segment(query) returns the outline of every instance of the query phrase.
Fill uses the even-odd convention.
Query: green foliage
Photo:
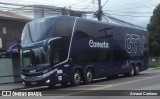
[[[156,7],[153,12],[153,14],[150,19],[150,23],[147,25],[147,29],[149,33],[150,37],[149,35],[149,42],[150,46],[149,47],[150,51],[150,55],[155,56],[160,55],[160,4],[157,6]]]
[[[160,64],[152,64],[148,66],[153,68],[157,67],[160,67]]]
[[[160,45],[157,41],[153,40],[150,44],[149,46],[150,48],[150,52],[153,52],[149,54],[152,56],[156,56],[154,55],[159,54]]]

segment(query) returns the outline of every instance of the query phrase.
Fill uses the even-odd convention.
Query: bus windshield
[[[27,67],[32,67],[33,65],[38,67],[41,66],[45,66],[49,64],[49,56],[48,52],[44,52],[43,49],[44,48],[33,48],[35,49],[24,50],[22,51],[23,55],[22,53],[22,59],[24,68]]]

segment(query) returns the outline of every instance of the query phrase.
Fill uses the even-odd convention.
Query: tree
[[[149,33],[149,44],[150,54],[151,56],[155,56],[160,55],[160,4],[157,6],[156,6],[153,12],[153,14],[150,19],[150,23],[147,25],[147,29]]]

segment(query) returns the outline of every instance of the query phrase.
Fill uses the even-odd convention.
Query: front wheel
[[[79,70],[75,70],[74,74],[73,75],[73,79],[71,83],[73,86],[77,86],[80,85],[81,81],[81,74]]]
[[[93,73],[92,69],[88,69],[86,72],[84,80],[84,83],[87,84],[92,83],[93,79]]]

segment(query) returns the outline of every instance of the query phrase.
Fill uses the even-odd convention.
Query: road
[[[131,77],[125,77],[121,76],[115,79],[108,80],[104,78],[104,79],[94,81],[92,84],[85,85],[81,85],[76,87],[66,86],[67,87],[62,87],[57,85],[57,87],[53,89],[49,89],[48,87],[27,88],[24,88],[20,90],[27,91],[38,91],[42,92],[44,96],[47,95],[53,96],[54,94],[54,98],[59,99],[64,99],[65,96],[65,99],[82,99],[80,98],[89,99],[97,99],[99,95],[100,96],[105,99],[104,95],[105,97],[106,95],[107,99],[114,99],[118,96],[119,99],[128,99],[129,97],[135,99],[135,97],[139,97],[139,99],[160,99],[160,96],[156,96],[156,94],[153,93],[155,93],[157,92],[160,93],[160,69],[150,69],[140,73],[140,75]],[[155,95],[155,96],[150,95],[151,96],[130,96],[131,91],[132,92],[134,93],[134,91],[138,93],[143,92],[147,93],[150,92],[152,93]]]

